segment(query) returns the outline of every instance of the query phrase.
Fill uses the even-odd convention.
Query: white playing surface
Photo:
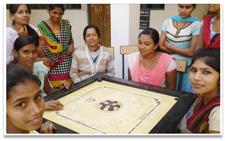
[[[173,97],[139,89],[108,82],[103,81],[101,82],[96,82],[89,85],[62,98],[58,99],[64,104],[64,110],[57,112],[45,112],[44,117],[57,123],[68,128],[83,134],[128,134],[132,133],[139,134],[144,134],[149,132],[160,120],[177,101]],[[99,108],[99,103],[106,101],[104,100],[118,101],[121,105],[120,110],[112,111],[104,111]]]

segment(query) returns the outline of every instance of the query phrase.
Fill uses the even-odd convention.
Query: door
[[[97,25],[100,31],[101,36],[100,40],[101,44],[102,45],[106,47],[111,47],[111,33],[110,16],[110,4],[90,4],[89,7],[89,23]]]

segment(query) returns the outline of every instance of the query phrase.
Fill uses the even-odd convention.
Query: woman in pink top
[[[153,85],[158,86],[167,87],[170,89],[175,89],[176,85],[176,63],[171,56],[165,53],[162,53],[158,51],[157,50],[159,43],[159,36],[158,32],[154,29],[152,28],[148,28],[141,32],[138,37],[138,46],[139,52],[131,55],[133,60],[129,64],[129,75],[132,80],[133,81],[141,83]]]

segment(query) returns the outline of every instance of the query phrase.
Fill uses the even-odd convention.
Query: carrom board
[[[168,132],[170,126],[172,126],[174,122],[186,112],[195,99],[189,94],[178,93],[170,94],[175,92],[168,90],[167,93],[161,93],[166,90],[139,84],[116,78],[102,75],[98,75],[73,86],[70,90],[66,92],[59,98],[53,98],[58,100],[65,105],[62,111],[53,111],[44,113],[44,118],[53,122],[60,126],[60,128],[65,128],[83,134],[145,134],[153,132]],[[176,106],[178,106],[181,100],[190,102],[183,102],[183,107],[179,107],[176,111]],[[182,99],[180,95],[184,95],[187,99]],[[167,123],[166,127],[162,126]],[[53,94],[57,96],[61,94]]]

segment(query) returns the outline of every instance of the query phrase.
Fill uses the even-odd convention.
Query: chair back
[[[125,68],[124,62],[125,64],[124,55],[126,55],[137,52],[139,51],[137,46],[135,45],[123,45],[121,46],[120,47],[120,53],[122,56],[122,77],[124,80],[124,68],[125,70],[124,66]]]
[[[105,47],[112,55],[114,60],[114,47]]]

